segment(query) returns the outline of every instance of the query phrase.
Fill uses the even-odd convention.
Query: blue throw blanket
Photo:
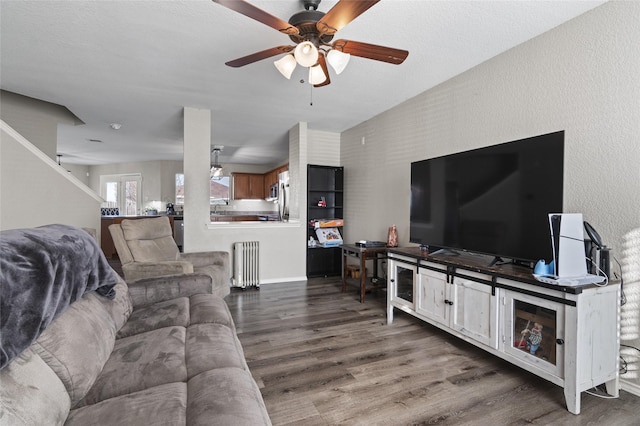
[[[0,232],[0,369],[4,367],[14,358],[30,346],[53,320],[68,308],[70,304],[82,297],[84,293],[95,290],[100,294],[111,299],[115,297],[115,287],[118,277],[108,263],[94,238],[81,228],[65,225],[56,224],[35,228],[10,230]]]

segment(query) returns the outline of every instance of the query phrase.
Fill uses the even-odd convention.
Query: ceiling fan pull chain
[[[311,85],[310,86],[310,106],[313,106],[313,87],[315,86]]]

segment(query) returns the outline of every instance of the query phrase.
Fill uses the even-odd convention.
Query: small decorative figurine
[[[392,225],[388,230],[388,234],[387,247],[397,247],[398,245],[398,236],[397,229],[396,225]]]

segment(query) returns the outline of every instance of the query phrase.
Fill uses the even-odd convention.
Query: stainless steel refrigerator
[[[284,221],[289,221],[289,204],[290,200],[289,187],[289,173],[290,172],[286,171],[279,174],[278,177],[279,182],[278,185],[278,210],[279,220]]]

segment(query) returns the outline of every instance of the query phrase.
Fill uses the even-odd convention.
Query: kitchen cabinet
[[[270,193],[270,189],[273,184],[277,185],[279,182],[279,174],[283,172],[288,171],[288,163],[287,163],[264,174],[264,189],[265,197],[268,197]]]
[[[265,195],[264,174],[240,173],[233,173],[233,195],[234,200],[245,199],[264,199]]]
[[[275,170],[271,170],[273,171],[267,172],[264,176],[264,191],[265,197],[269,197],[270,196],[270,192],[271,186],[275,184],[277,185],[278,183],[278,176]]]

